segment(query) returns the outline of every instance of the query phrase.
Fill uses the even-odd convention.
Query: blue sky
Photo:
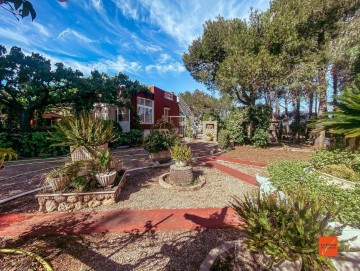
[[[203,23],[220,15],[226,18],[246,18],[251,7],[264,10],[270,5],[268,0],[251,1],[241,0],[144,0],[140,1],[130,0],[69,0],[65,3],[61,3],[56,0],[31,0],[37,12],[37,18],[32,23],[30,17],[18,22],[10,13],[0,10],[0,44],[5,45],[8,49],[12,46],[20,46],[25,53],[38,52],[50,59],[52,63],[61,62],[88,75],[90,71],[96,69],[111,75],[121,72],[128,74],[132,80],[136,79],[147,85],[155,85],[166,90],[177,93],[188,90],[192,91],[197,88],[202,90],[206,90],[205,86],[194,81],[183,65],[181,57],[193,40],[201,35],[203,30]]]

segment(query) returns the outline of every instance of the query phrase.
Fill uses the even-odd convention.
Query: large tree
[[[13,14],[16,19],[23,18],[28,16],[32,16],[31,17],[33,21],[36,17],[36,12],[31,2],[26,0],[0,0],[0,8],[4,10]]]
[[[12,47],[8,54],[5,48],[1,45],[0,64],[0,103],[13,112],[17,112],[20,123],[20,130],[25,131],[30,130],[30,122],[35,111],[51,105],[73,101],[73,97],[76,92],[75,88],[82,74],[79,70],[74,71],[70,68],[66,68],[63,63],[55,63],[55,69],[51,68],[50,60],[45,59],[44,57],[36,53],[30,55],[26,55],[17,47]]]

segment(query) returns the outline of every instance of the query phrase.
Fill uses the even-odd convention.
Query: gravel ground
[[[108,210],[131,209],[169,209],[192,208],[219,207],[223,207],[229,204],[233,196],[243,197],[246,193],[258,189],[254,186],[242,181],[228,175],[216,169],[198,164],[194,164],[194,169],[195,175],[202,175],[206,178],[206,183],[200,190],[194,191],[176,191],[164,188],[157,182],[160,175],[167,172],[169,168],[157,169],[151,169],[132,172],[126,179],[125,187],[120,196],[119,202],[109,206],[99,206],[94,210]],[[88,211],[91,209],[83,209]]]
[[[132,232],[120,234],[101,234],[70,236],[65,235],[61,236],[23,237],[19,239],[4,239],[0,240],[1,247],[20,247],[37,253],[49,261],[56,271],[88,271],[92,270],[101,271],[126,271],[130,270],[153,271],[159,270],[178,271],[187,271],[198,270],[199,266],[210,250],[226,241],[238,239],[242,236],[237,229],[213,229],[198,231],[175,231],[161,232],[151,231],[143,233],[139,232]],[[0,270],[9,271],[21,270],[34,271],[41,270],[38,265],[25,256],[1,256],[0,261]]]

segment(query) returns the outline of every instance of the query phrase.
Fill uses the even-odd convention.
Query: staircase
[[[200,125],[195,116],[190,108],[182,98],[181,96],[178,96],[178,103],[181,114],[186,117],[189,118],[190,122],[188,125],[192,130],[196,132],[196,134],[201,133],[202,127],[200,127]]]

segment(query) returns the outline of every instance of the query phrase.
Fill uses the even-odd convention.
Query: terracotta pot
[[[52,178],[48,180],[48,183],[54,191],[58,191],[61,190],[69,183],[69,179],[66,177],[59,177],[55,178]]]
[[[101,185],[104,187],[106,187],[112,185],[114,183],[117,173],[116,171],[109,171],[111,172],[103,173],[97,173],[95,176],[96,179],[99,183]]]
[[[166,151],[157,152],[159,153],[154,153],[150,154],[150,158],[152,161],[165,162],[170,161],[171,159],[171,155],[170,150],[164,150]]]

